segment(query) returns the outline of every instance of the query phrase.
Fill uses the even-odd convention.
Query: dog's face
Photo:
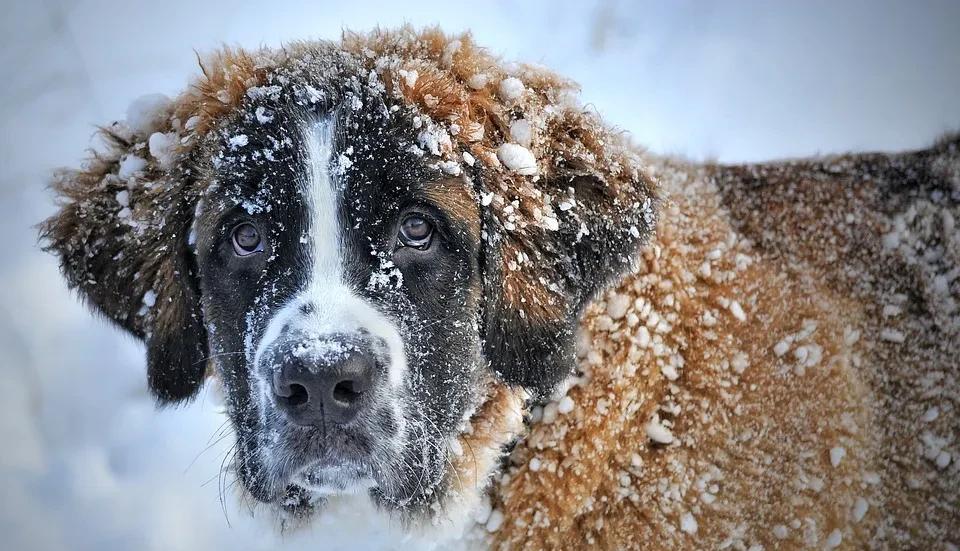
[[[238,467],[243,483],[259,500],[286,500],[305,489],[317,494],[368,491],[381,503],[395,508],[422,505],[444,480],[449,441],[456,438],[481,395],[485,378],[479,326],[481,226],[479,204],[468,178],[439,172],[417,146],[417,133],[409,116],[385,104],[382,98],[325,90],[335,101],[313,103],[293,91],[276,90],[253,102],[211,135],[204,178],[213,183],[197,209],[193,238],[203,316],[207,324],[210,352],[229,397],[231,417],[239,435]]]
[[[325,495],[359,494],[406,518],[431,515],[457,494],[480,491],[517,427],[504,419],[520,412],[519,395],[545,396],[575,370],[573,343],[579,314],[587,302],[630,266],[653,223],[650,183],[620,141],[592,115],[568,103],[563,81],[545,72],[510,78],[464,36],[454,41],[429,33],[378,42],[377,34],[345,47],[330,44],[302,45],[259,66],[246,56],[223,55],[193,96],[187,94],[157,128],[137,134],[118,126],[105,130],[114,149],[81,170],[63,173],[57,186],[66,204],[43,228],[50,248],[60,255],[66,278],[100,311],[146,342],[149,386],[162,404],[191,398],[210,372],[223,384],[237,438],[235,469],[245,489],[255,498],[298,514],[315,510]],[[463,76],[482,69],[510,86],[488,86]]]

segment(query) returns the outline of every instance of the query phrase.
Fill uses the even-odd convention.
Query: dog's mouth
[[[350,461],[334,461],[323,459],[308,463],[294,474],[285,485],[283,490],[272,502],[293,518],[305,518],[309,516],[328,499],[338,496],[349,496],[368,495],[378,487],[371,468],[363,463]]]
[[[358,462],[349,462],[321,460],[309,464],[298,472],[292,479],[292,483],[321,496],[340,495],[355,495],[365,493],[377,486],[372,470],[368,465]]]

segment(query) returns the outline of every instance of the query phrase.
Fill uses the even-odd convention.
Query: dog
[[[161,405],[187,402],[208,379],[222,387],[237,443],[233,467],[245,494],[279,515],[283,526],[299,526],[343,508],[392,522],[403,533],[432,543],[516,549],[594,548],[615,549],[957,548],[960,522],[960,360],[960,136],[947,137],[923,152],[853,155],[739,166],[692,162],[648,154],[580,103],[575,84],[540,67],[503,63],[463,35],[404,28],[253,51],[226,48],[201,60],[202,75],[173,102],[159,95],[138,99],[125,120],[102,128],[105,145],[79,169],[59,172],[54,183],[61,209],[41,226],[46,248],[59,256],[66,280],[95,310],[146,343],[148,387]]]

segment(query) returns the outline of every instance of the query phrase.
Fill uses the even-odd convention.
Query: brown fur
[[[460,225],[466,228],[473,240],[479,239],[481,229],[477,211],[477,201],[471,191],[471,187],[468,182],[456,179],[439,180],[427,186],[424,193],[427,199],[443,211]]]

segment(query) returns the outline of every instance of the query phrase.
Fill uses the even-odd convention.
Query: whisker
[[[247,353],[243,351],[238,351],[234,352],[224,352],[207,355],[196,361],[193,365],[200,364],[212,359],[224,356],[237,355],[244,355]]]

